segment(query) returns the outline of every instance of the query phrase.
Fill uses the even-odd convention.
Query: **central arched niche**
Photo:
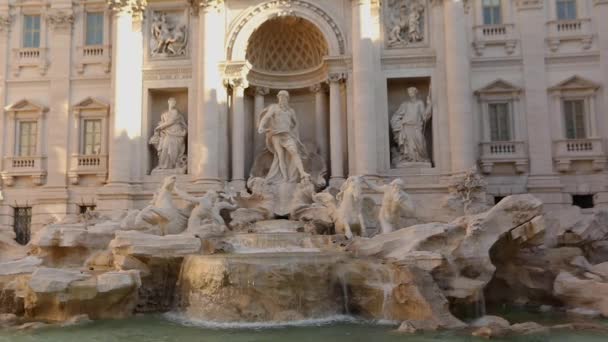
[[[246,58],[252,66],[255,71],[263,73],[277,73],[281,74],[298,73],[314,70],[322,66],[324,57],[328,55],[328,46],[320,30],[313,24],[307,20],[297,17],[277,17],[264,22],[251,36],[248,43],[246,54]]]
[[[273,89],[297,89],[306,88],[324,81],[327,77],[325,59],[329,53],[328,44],[322,32],[315,24],[308,20],[297,16],[278,16],[266,20],[253,31],[247,42],[245,58],[251,67],[247,75],[248,80],[251,85],[267,87]]]

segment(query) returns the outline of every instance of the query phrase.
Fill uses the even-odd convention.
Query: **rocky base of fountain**
[[[8,324],[36,321],[65,322],[85,316],[91,319],[124,318],[139,312],[176,312],[193,319],[221,322],[275,322],[319,318],[340,314],[348,314],[364,318],[403,321],[402,331],[466,327],[450,310],[461,305],[472,305],[485,297],[486,301],[558,306],[608,317],[608,233],[608,211],[598,210],[592,214],[583,214],[573,209],[565,213],[543,213],[541,202],[529,195],[509,196],[487,212],[458,218],[451,222],[417,225],[369,238],[357,237],[349,241],[342,235],[318,235],[300,223],[285,220],[259,221],[245,230],[203,235],[191,232],[164,236],[129,230],[112,221],[48,225],[36,235],[28,247],[17,246],[6,236],[0,242],[0,311]]]

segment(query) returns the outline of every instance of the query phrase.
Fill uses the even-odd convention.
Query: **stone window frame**
[[[485,86],[475,92],[478,98],[478,102],[481,109],[481,142],[492,142],[491,135],[489,105],[493,103],[507,103],[509,108],[509,113],[511,124],[511,129],[510,133],[512,142],[525,140],[521,127],[521,123],[523,119],[522,114],[521,101],[522,89],[502,79],[498,79]]]
[[[72,105],[71,135],[70,150],[70,165],[68,177],[73,185],[78,184],[80,175],[96,175],[99,179],[100,183],[104,183],[107,176],[108,168],[109,140],[109,127],[110,105],[106,102],[97,98],[92,97],[88,97]],[[101,140],[100,153],[93,155],[84,155],[84,122],[91,119],[96,120],[101,120]]]
[[[600,85],[596,83],[576,75],[565,80],[550,88],[549,92],[551,96],[551,100],[554,110],[559,116],[558,120],[554,120],[558,123],[557,132],[559,139],[565,140],[567,135],[566,132],[565,113],[563,105],[565,100],[584,100],[586,128],[586,139],[591,139],[599,137],[598,131],[599,125],[597,118],[596,106],[597,96]]]
[[[76,69],[79,74],[83,74],[87,65],[101,65],[105,73],[109,73],[111,69],[111,13],[104,1],[89,3],[83,3],[76,12],[80,18],[78,28],[75,32],[75,37],[77,53]],[[103,41],[101,45],[87,45],[86,37],[87,33],[87,13],[103,13]]]
[[[108,126],[110,105],[105,102],[93,97],[87,97],[76,104],[72,106],[73,118],[73,136],[76,141],[72,144],[71,155],[82,155],[84,139],[84,120],[97,119],[101,120],[101,146],[100,155],[107,155],[108,151]]]
[[[37,67],[41,76],[45,76],[49,66],[47,59],[48,49],[48,33],[47,12],[47,7],[37,3],[24,3],[15,6],[16,10],[14,28],[11,39],[14,43],[14,47],[12,53],[12,63],[11,68],[12,72],[15,77],[19,76],[22,67]],[[24,31],[24,18],[29,15],[36,15],[40,16],[40,40],[38,48],[27,48],[23,46],[24,41],[23,37]]]
[[[7,153],[6,157],[18,157],[18,141],[19,123],[23,121],[31,122],[33,121],[37,123],[37,133],[36,152],[35,156],[41,157],[45,154],[42,149],[44,136],[44,121],[45,113],[49,110],[45,107],[32,101],[25,99],[23,99],[5,108],[9,121],[7,129],[6,127],[8,139]]]

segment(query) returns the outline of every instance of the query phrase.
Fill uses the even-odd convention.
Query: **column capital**
[[[345,81],[347,78],[347,74],[345,73],[330,73],[328,76],[328,82],[331,83],[337,83]]]
[[[138,16],[142,14],[145,9],[147,5],[147,0],[107,0],[108,8],[116,14],[130,14],[134,16]]]
[[[309,87],[309,90],[313,93],[321,93],[326,91],[325,87],[323,83],[317,83],[319,84],[315,84]]]
[[[257,86],[254,90],[256,96],[265,96],[269,94],[270,93],[270,89],[268,87],[264,87]]]
[[[198,15],[200,9],[204,12],[213,10],[220,11],[224,4],[225,0],[187,0],[190,4],[192,13],[194,15]]]
[[[236,88],[245,89],[249,87],[249,83],[248,82],[245,78],[241,77],[234,77],[232,78],[228,78],[224,79],[224,85],[231,88],[236,89]]]
[[[543,0],[516,0],[516,6],[517,10],[525,10],[538,9],[542,9],[543,7]]]
[[[52,10],[47,16],[46,18],[50,28],[56,31],[70,31],[74,22],[74,15],[72,11]]]
[[[3,14],[5,15],[0,15],[0,32],[9,32],[11,27],[12,21],[12,16],[11,16],[7,14]]]

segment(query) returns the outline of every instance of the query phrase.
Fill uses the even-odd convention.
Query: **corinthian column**
[[[374,102],[374,81],[375,77],[374,70],[374,50],[371,8],[371,0],[352,0],[352,33],[353,37],[352,46],[353,100],[352,98],[354,127],[353,137],[355,156],[354,164],[355,168],[354,173],[358,175],[372,175],[377,172],[376,133],[376,128]]]
[[[316,84],[309,89],[315,94],[315,138],[318,151],[314,151],[319,153],[326,162],[328,155],[327,151],[328,147],[327,114],[327,105],[326,90],[324,84]]]
[[[220,182],[220,165],[219,161],[220,153],[220,107],[218,95],[222,90],[223,82],[219,68],[219,63],[223,60],[225,31],[224,26],[224,0],[197,0],[193,1],[198,7],[199,18],[198,47],[198,63],[197,86],[198,96],[196,137],[193,142],[194,164],[192,168],[194,181],[199,184],[206,184],[212,186],[218,186]]]
[[[342,119],[342,100],[341,89],[344,78],[343,74],[330,74],[328,79],[330,87],[330,156],[331,169],[330,178],[330,185],[339,185],[344,179],[344,154],[343,141],[344,137]]]
[[[264,146],[264,136],[257,133],[258,125],[260,119],[260,115],[265,107],[265,96],[269,94],[269,88],[265,87],[255,87],[254,102],[254,130],[253,137],[254,143],[253,150],[254,158],[263,150]]]
[[[232,184],[236,190],[244,189],[245,185],[245,137],[246,133],[245,124],[245,109],[244,98],[245,90],[248,85],[246,81],[242,79],[237,79],[229,81],[233,90],[232,133]]]
[[[109,8],[113,11],[112,64],[112,74],[111,83],[113,102],[110,130],[109,176],[108,185],[125,185],[138,181],[141,165],[141,155],[143,151],[141,126],[142,118],[142,79],[143,41],[141,29],[142,14],[146,4],[146,0],[108,0]]]

